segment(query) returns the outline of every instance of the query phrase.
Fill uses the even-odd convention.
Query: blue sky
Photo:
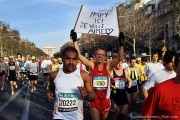
[[[11,29],[15,29],[19,31],[20,33],[21,38],[26,38],[30,41],[35,43],[37,47],[43,50],[44,46],[50,45],[56,47],[56,51],[59,51],[61,46],[65,43],[69,41],[70,37],[69,36],[70,30],[74,27],[81,5],[85,6],[90,10],[107,9],[113,6],[116,6],[121,3],[125,1],[126,0],[0,0],[0,21],[4,21],[4,22],[9,24]]]

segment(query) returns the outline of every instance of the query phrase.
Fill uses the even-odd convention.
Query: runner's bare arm
[[[148,90],[146,90],[143,86],[142,88],[142,92],[145,100],[146,98],[147,100],[148,94]]]
[[[88,67],[92,69],[94,67],[94,63],[85,58],[80,52],[80,51],[77,41],[77,34],[74,30],[73,28],[70,33],[70,37],[73,42],[73,46],[77,49],[78,53],[78,57],[83,64]]]
[[[125,71],[125,75],[128,81],[128,88],[131,88],[132,84],[132,81],[128,72],[127,68],[125,68],[124,71]]]
[[[6,75],[8,72],[8,68],[9,68],[7,63],[6,65],[5,63],[5,71]]]
[[[73,41],[73,46],[77,49],[78,53],[78,57],[82,63],[86,66],[90,67],[92,69],[94,67],[94,63],[92,62],[87,59],[85,59],[87,58],[83,56],[80,52],[79,47],[77,41],[75,41],[74,43]]]
[[[91,81],[89,74],[85,71],[81,71],[81,75],[84,82],[84,88],[80,89],[83,91],[80,91],[83,98],[84,97],[87,101],[91,102],[95,100],[96,99],[96,95],[92,86]]]
[[[15,63],[16,73],[18,73],[19,69],[18,65],[19,64]]]
[[[50,73],[49,82],[49,88],[48,92],[47,92],[45,97],[47,101],[50,101],[48,102],[52,101],[55,95],[55,87],[53,82],[54,82],[55,77],[56,77],[58,72],[57,71],[55,72]]]
[[[121,31],[119,34],[118,40],[119,42],[119,46],[118,55],[117,59],[113,59],[113,61],[110,61],[107,65],[107,69],[111,71],[114,67],[116,67],[118,63],[124,59],[124,44],[123,46],[124,42],[124,35]]]

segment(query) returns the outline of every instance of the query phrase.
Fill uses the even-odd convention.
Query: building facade
[[[120,31],[124,32],[127,42],[133,43],[132,44],[132,45],[140,47],[141,46],[146,47],[151,53],[151,48],[156,49],[160,48],[165,44],[166,48],[170,50],[175,50],[180,49],[180,44],[178,24],[178,20],[180,19],[179,14],[180,16],[180,0],[131,0],[131,2],[127,3],[123,3],[118,6],[118,13],[119,25]]]

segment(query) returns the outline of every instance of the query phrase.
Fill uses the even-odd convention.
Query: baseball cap
[[[141,58],[139,57],[137,57],[137,60],[141,60]]]
[[[32,56],[31,59],[36,59],[36,57],[34,56]]]

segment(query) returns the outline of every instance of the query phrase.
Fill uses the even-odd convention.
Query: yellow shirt
[[[60,67],[59,64],[52,64],[51,70],[53,71],[57,71]]]
[[[140,69],[140,75],[141,73],[140,77],[140,81],[144,81],[148,79],[147,78],[144,74],[143,76],[144,67],[145,69],[146,65],[141,65],[143,64],[139,65],[138,64],[139,71]]]

